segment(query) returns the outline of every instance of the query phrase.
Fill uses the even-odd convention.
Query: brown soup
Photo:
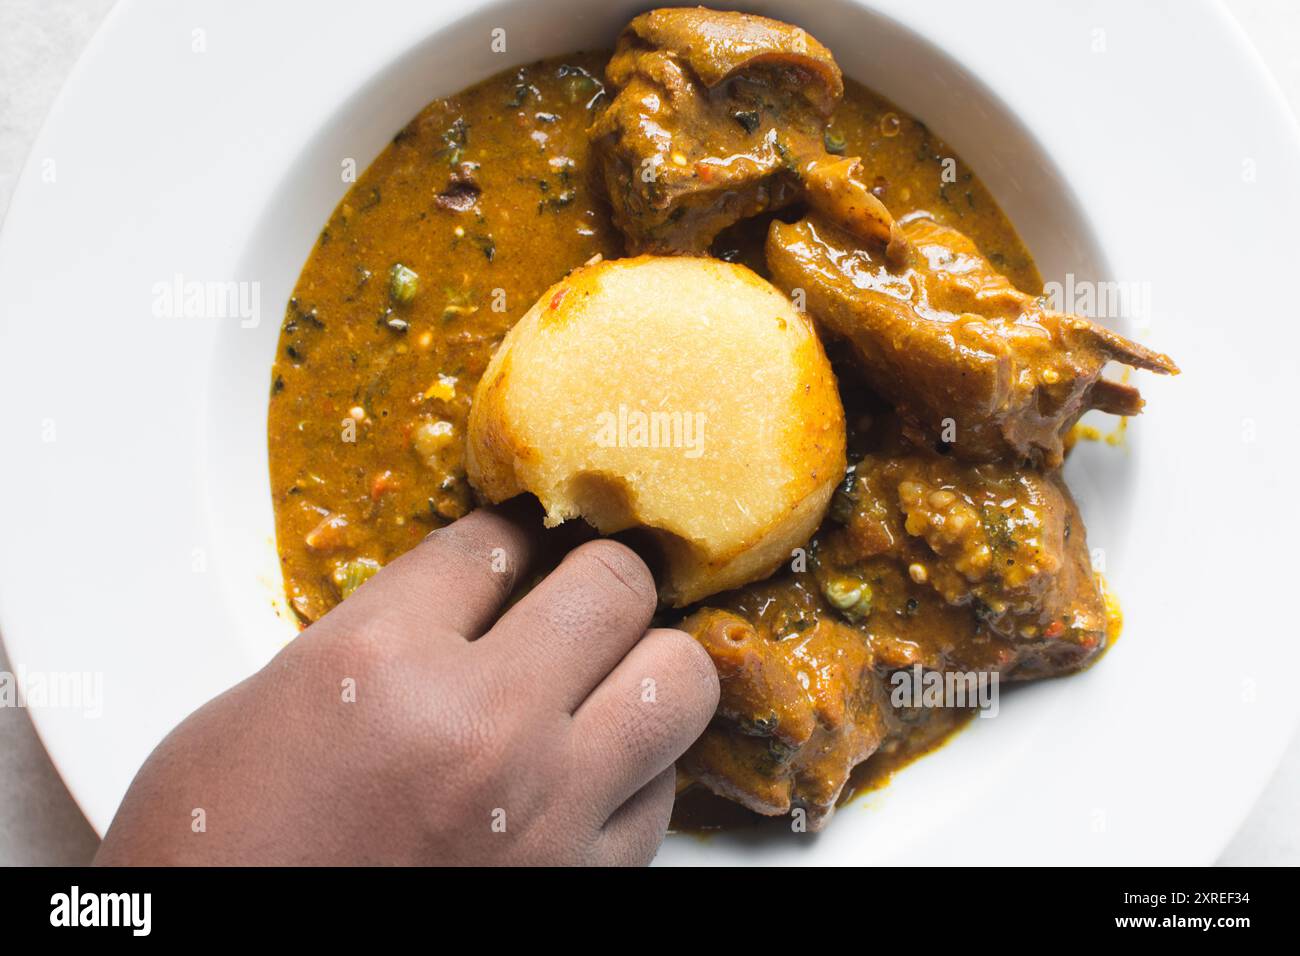
[[[465,426],[474,386],[503,335],[547,287],[593,256],[619,257],[623,245],[593,184],[587,129],[602,98],[605,53],[577,53],[510,70],[428,106],[401,131],[348,192],[320,232],[288,305],[273,366],[268,421],[271,482],[280,557],[289,603],[304,623],[318,619],[374,571],[474,505],[464,468]],[[1009,221],[971,170],[923,124],[872,91],[849,81],[827,137],[873,170],[878,193],[897,217],[920,210],[963,231],[1021,290],[1041,292],[1040,274]],[[962,721],[949,716],[870,758],[854,777],[861,785],[881,780],[904,758],[931,748]],[[713,252],[762,268],[761,248],[767,220],[741,224],[717,239]],[[759,583],[766,600],[796,606],[806,602],[794,578]],[[862,403],[843,386],[849,414]],[[745,601],[743,589],[728,601]]]

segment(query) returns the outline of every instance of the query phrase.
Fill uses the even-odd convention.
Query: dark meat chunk
[[[779,815],[802,806],[813,828],[824,824],[856,766],[881,748],[896,748],[936,720],[952,722],[956,715],[891,703],[891,674],[910,668],[1021,681],[1067,673],[1083,667],[1105,649],[1112,627],[1111,613],[1089,560],[1086,537],[1077,509],[1058,473],[1045,475],[1000,464],[972,464],[910,446],[892,415],[882,414],[871,451],[854,465],[832,504],[831,517],[810,546],[811,567],[710,599],[718,605],[695,612],[679,625],[700,640],[718,668],[722,689],[719,711],[707,732],[678,763],[685,777],[760,814]]]
[[[736,221],[785,206],[799,197],[802,158],[821,156],[824,123],[844,90],[840,72],[828,50],[799,28],[762,17],[699,9],[657,9],[634,19],[620,37],[606,76],[616,94],[591,129],[615,223],[626,236],[629,252],[703,253],[720,230]]]
[[[813,82],[798,93],[807,99],[824,115],[828,115],[844,91],[841,74],[828,49],[800,28],[787,23],[755,15],[697,7],[693,8],[664,8],[648,12],[632,20],[620,38],[620,51],[627,45],[671,52],[689,67],[707,88],[712,88],[745,71],[766,65],[780,67],[797,66],[806,72]]]
[[[799,807],[807,811],[809,829],[818,829],[829,817],[853,767],[873,753],[885,735],[880,690],[872,671],[872,656],[863,633],[829,618],[790,622],[803,629],[784,631],[771,613],[753,615],[753,620],[725,610],[707,608],[692,615],[680,625],[702,643],[717,666],[722,690],[718,713],[705,733],[679,761],[679,767],[692,780],[759,813],[778,816]]]
[[[696,8],[656,10],[635,19],[622,34],[606,74],[617,95],[591,129],[616,223],[624,233],[630,252],[703,254],[720,231],[737,222],[803,200],[853,234],[887,243],[891,261],[902,254],[903,241],[891,214],[872,192],[860,159],[830,155],[824,147],[825,124],[843,91],[842,76],[828,50],[798,27],[761,17]]]
[[[1042,300],[1019,291],[986,260],[967,237],[926,217],[901,222],[901,236],[885,244],[868,242],[821,217],[811,216],[793,224],[773,222],[767,242],[767,260],[775,283],[792,295],[802,289],[807,309],[824,329],[849,341],[871,386],[896,406],[914,440],[929,445],[944,441],[958,457],[979,462],[1005,458],[1051,469],[1062,463],[1064,434],[1090,407],[1125,416],[1135,414],[1143,407],[1137,390],[1099,376],[1110,359],[1160,373],[1178,372],[1169,357],[1153,352],[1085,319],[1051,310]]]
[[[464,162],[454,167],[446,188],[434,196],[434,205],[451,212],[467,212],[477,205],[481,192],[476,176],[479,164]]]
[[[858,239],[883,243],[886,260],[891,267],[903,262],[908,254],[907,240],[899,224],[872,190],[862,160],[856,157],[842,158],[828,155],[809,159],[801,166],[801,179],[809,206]]]
[[[822,532],[816,570],[824,590],[843,578],[867,580],[877,593],[874,611],[866,622],[879,662],[891,667],[920,665],[937,670],[992,670],[1013,681],[1078,670],[1105,647],[1111,622],[1099,579],[1093,574],[1082,519],[1059,473],[1043,474],[994,463],[971,464],[929,452],[903,450],[897,453],[868,455],[857,464],[841,492],[835,513],[843,526]],[[936,596],[946,608],[934,607]]]

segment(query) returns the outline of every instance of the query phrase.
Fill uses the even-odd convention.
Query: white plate
[[[753,9],[796,21],[831,46],[843,68],[927,121],[980,173],[1016,223],[1047,276],[1147,282],[1152,319],[1125,330],[1176,357],[1186,374],[1171,382],[1142,378],[1149,412],[1133,424],[1125,448],[1085,447],[1068,472],[1128,621],[1120,644],[1088,673],[1007,694],[999,718],[982,722],[900,775],[887,790],[850,805],[819,838],[669,840],[665,861],[1208,863],[1225,844],[1273,768],[1300,709],[1289,547],[1300,531],[1291,484],[1297,460],[1290,416],[1300,330],[1282,285],[1300,263],[1300,153],[1294,121],[1235,25],[1218,7],[1183,4],[930,4],[825,2],[752,4]],[[103,716],[72,708],[33,709],[38,731],[92,825],[102,832],[141,759],[173,724],[199,703],[259,666],[292,631],[273,611],[280,585],[274,554],[264,438],[268,375],[281,310],[314,236],[345,189],[340,164],[349,157],[363,167],[424,103],[513,64],[581,47],[607,46],[639,2],[600,0],[437,5],[402,2],[167,3],[126,0],[116,8],[77,66],[35,146],[0,238],[0,379],[7,432],[0,480],[0,624],[17,671],[103,673]],[[157,285],[184,280],[259,282],[261,322],[155,317]],[[507,53],[489,53],[489,30],[506,29]]]

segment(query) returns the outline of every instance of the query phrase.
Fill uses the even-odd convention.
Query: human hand
[[[196,711],[163,740],[138,773],[96,857],[99,864],[641,864],[651,861],[666,830],[674,794],[674,760],[703,732],[717,705],[719,681],[701,645],[681,631],[648,628],[655,605],[655,584],[645,564],[628,548],[605,539],[574,548],[551,574],[506,611],[506,602],[538,558],[539,537],[507,510],[480,510],[437,532],[391,564],[282,650],[266,667]]]

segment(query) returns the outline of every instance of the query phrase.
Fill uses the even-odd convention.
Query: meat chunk
[[[1112,630],[1112,616],[1097,576],[1093,574],[1080,515],[1059,473],[1040,474],[997,463],[969,463],[909,445],[892,415],[884,413],[874,427],[873,448],[851,468],[832,506],[831,516],[809,548],[810,566],[712,599],[718,605],[697,611],[680,624],[709,651],[718,671],[723,692],[715,721],[678,764],[689,779],[760,814],[779,815],[802,806],[814,828],[826,821],[855,767],[881,748],[904,747],[935,722],[951,724],[955,712],[893,704],[890,688],[894,671],[907,669],[1026,681],[1081,669],[1105,648]]]
[[[660,8],[635,18],[620,37],[619,50],[643,46],[652,50],[669,51],[687,65],[707,88],[712,88],[741,73],[763,66],[800,67],[815,82],[796,92],[812,103],[823,115],[828,115],[843,92],[842,76],[828,49],[800,28],[774,19],[742,13],[697,8]]]
[[[722,690],[718,713],[706,732],[679,761],[679,767],[694,781],[761,814],[778,815],[800,807],[807,811],[809,829],[818,829],[831,813],[852,769],[875,750],[885,734],[878,682],[872,671],[872,656],[863,633],[831,619],[786,621],[803,627],[786,631],[770,612],[743,617],[731,611],[709,608],[693,614],[680,625],[702,643],[717,666]]]
[[[991,266],[966,236],[923,216],[900,223],[901,236],[886,244],[868,241],[816,214],[793,224],[773,222],[765,251],[774,282],[793,296],[801,289],[808,309],[824,329],[848,341],[871,386],[895,405],[913,438],[924,444],[945,443],[960,458],[975,461],[1009,459],[1051,469],[1062,463],[1064,434],[1090,407],[1121,415],[1137,414],[1143,405],[1136,388],[1099,377],[1110,359],[1160,373],[1177,373],[1177,367],[1167,356],[1151,351],[1083,318],[1053,311],[1040,299],[1021,292]]]
[[[702,254],[719,232],[738,221],[803,200],[853,234],[887,242],[891,258],[901,253],[902,237],[887,209],[872,192],[860,159],[830,155],[824,145],[826,122],[843,92],[842,75],[827,49],[799,28],[760,16],[698,9],[658,9],[634,19],[622,35],[606,72],[617,95],[591,128],[615,222],[625,235],[629,252]]]
[[[861,159],[856,157],[813,156],[801,165],[801,177],[808,206],[859,239],[883,243],[886,260],[892,267],[904,260],[908,252],[906,239],[899,225],[879,198],[871,191]]]
[[[738,220],[787,205],[800,195],[801,158],[822,155],[824,123],[844,91],[840,71],[827,49],[801,29],[763,17],[695,8],[655,10],[635,18],[620,36],[606,76],[616,94],[591,129],[615,223],[625,235],[629,253],[704,253],[719,231]]]
[[[1075,503],[1058,472],[1045,475],[996,463],[967,463],[922,450],[908,451],[900,447],[895,452],[870,454],[857,463],[841,491],[835,513],[842,525],[822,532],[816,570],[824,591],[843,578],[866,581],[878,593],[866,625],[879,663],[891,668],[920,665],[929,669],[993,671],[1014,680],[1048,676],[1079,669],[1105,647],[1111,622],[1100,583],[1092,570],[1084,526]]]

